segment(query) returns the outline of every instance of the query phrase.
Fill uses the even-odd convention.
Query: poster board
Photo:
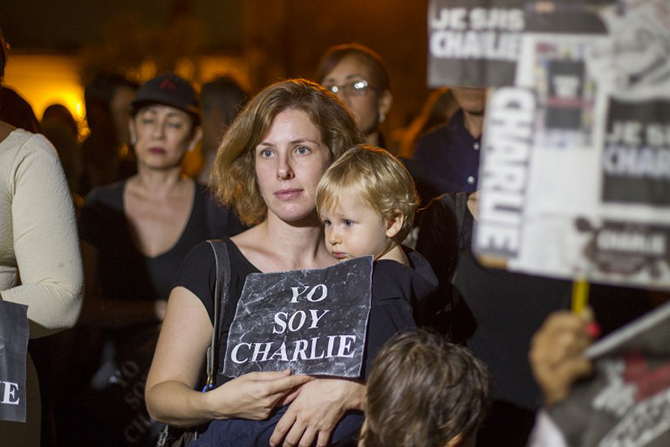
[[[291,369],[294,374],[324,375],[342,377],[359,377],[364,358],[367,325],[371,303],[373,258],[369,256],[341,262],[329,268],[269,273],[254,273],[247,277],[229,333],[223,371],[224,376],[233,377],[256,371],[276,371]]]
[[[504,263],[509,270],[555,277],[588,279],[597,282],[670,289],[670,0],[623,1],[617,6],[591,6],[606,28],[606,33],[566,33],[524,32],[513,86],[499,87],[490,96],[487,106],[481,157],[479,218],[473,249],[482,258]]]

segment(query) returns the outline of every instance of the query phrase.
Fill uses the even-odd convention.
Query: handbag
[[[205,382],[202,392],[206,392],[214,388],[215,380],[214,381],[215,358],[219,319],[219,307],[225,310],[229,296],[228,291],[230,279],[230,265],[228,252],[226,244],[221,240],[207,240],[214,253],[216,269],[216,278],[214,298],[214,316],[213,329],[211,343],[207,351],[206,362],[206,372],[207,376]],[[185,447],[191,445],[200,435],[206,428],[208,424],[201,425],[187,428],[173,427],[166,424],[159,436],[157,443],[157,447]]]

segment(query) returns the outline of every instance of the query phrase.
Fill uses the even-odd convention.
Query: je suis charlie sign
[[[229,377],[236,377],[249,372],[291,369],[296,374],[323,375],[345,377],[359,377],[364,358],[366,330],[371,304],[372,272],[372,257],[363,257],[339,263],[329,268],[297,271],[252,274],[247,277],[228,336],[223,374]]]

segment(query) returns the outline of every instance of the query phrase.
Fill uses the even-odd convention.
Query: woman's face
[[[274,119],[267,134],[255,148],[255,168],[257,181],[262,197],[268,208],[268,212],[287,222],[295,222],[308,218],[316,218],[315,194],[317,186],[330,161],[330,153],[322,138],[321,132],[313,123],[306,113],[298,110],[288,109],[278,114]]]
[[[357,124],[366,135],[376,132],[379,121],[380,113],[386,114],[390,106],[390,92],[378,90],[379,86],[374,85],[370,68],[358,57],[350,55],[342,59],[323,80],[322,83],[328,90],[337,85],[339,91],[336,94],[352,114]],[[368,88],[360,90],[354,93],[348,86],[359,81],[364,81],[368,82]]]
[[[138,163],[154,169],[166,169],[179,166],[186,151],[192,148],[200,138],[201,132],[199,127],[194,130],[192,118],[186,113],[174,107],[163,105],[151,105],[141,109],[131,121],[130,126],[131,133],[135,142],[135,149],[138,159]]]

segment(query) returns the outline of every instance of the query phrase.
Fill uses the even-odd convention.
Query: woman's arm
[[[342,379],[317,379],[301,387],[299,393],[277,425],[270,441],[270,446],[279,446],[284,439],[284,445],[301,446],[312,446],[316,438],[318,447],[328,446],[331,435],[337,424],[348,410],[363,410],[366,390],[366,386],[358,382]]]
[[[79,314],[82,300],[83,282],[82,268],[77,239],[77,230],[72,202],[63,172],[54,149],[40,136],[33,136],[27,141],[13,161],[16,165],[10,170],[14,175],[8,186],[13,192],[12,205],[13,247],[22,284],[2,292],[2,300],[28,305],[31,338],[46,336],[74,325]]]
[[[129,326],[137,324],[160,321],[164,318],[166,305],[164,300],[146,301],[133,301],[110,298],[101,295],[98,283],[98,274],[99,252],[92,244],[82,240],[80,246],[84,266],[85,292],[85,298],[80,323],[86,325],[92,325],[109,328]]]
[[[178,426],[190,426],[216,419],[237,418],[260,420],[267,418],[272,410],[282,398],[294,388],[312,380],[309,376],[291,376],[289,371],[262,373],[251,373],[237,378],[207,393],[202,393],[193,389],[197,382],[206,355],[206,351],[211,342],[212,325],[204,305],[192,292],[182,287],[177,287],[171,292],[166,316],[161,331],[146,386],[146,397],[147,407],[153,419]]]

